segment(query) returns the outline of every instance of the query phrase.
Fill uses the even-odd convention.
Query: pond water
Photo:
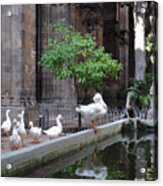
[[[51,162],[47,165],[38,167],[38,169],[32,171],[24,177],[42,177],[50,178],[81,179],[91,179],[114,180],[153,180],[157,179],[157,140],[156,136],[152,133],[145,133],[135,132],[131,132],[127,134],[126,133],[118,134],[103,141],[78,150],[65,155]]]

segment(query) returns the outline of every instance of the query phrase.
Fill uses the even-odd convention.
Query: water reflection
[[[75,172],[76,175],[82,177],[88,177],[98,179],[102,179],[102,180],[106,179],[107,175],[107,168],[100,159],[98,159],[96,150],[92,155],[87,157],[83,162],[81,167],[77,168]]]
[[[157,169],[156,148],[157,147],[156,142],[157,140],[153,133],[148,133],[132,132],[130,133],[118,134],[103,141],[99,143],[91,145],[87,147],[83,148],[78,151],[63,156],[52,162],[48,165],[41,167],[25,176],[28,177],[41,177],[56,178],[85,179],[100,179],[117,180],[121,179],[130,180],[153,180],[157,178]]]

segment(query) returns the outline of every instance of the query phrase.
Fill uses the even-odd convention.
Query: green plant
[[[138,106],[141,108],[145,108],[149,106],[150,102],[150,89],[153,79],[153,74],[149,73],[147,73],[145,77],[145,80],[134,80],[134,86],[138,91],[139,89],[140,94],[139,92],[138,102]]]
[[[116,164],[115,162],[110,162],[108,169],[108,173],[107,180],[117,180],[124,179],[125,175],[124,171],[120,170]]]
[[[149,181],[154,181],[156,178],[154,168],[147,168],[146,175],[146,180]]]
[[[154,45],[152,41],[151,40],[151,35],[149,33],[148,36],[146,38],[146,51],[150,53],[153,51],[154,47]]]
[[[55,33],[56,37],[48,39],[48,46],[46,49],[39,62],[40,65],[51,70],[54,73],[55,77],[59,79],[74,78],[75,82],[75,86],[78,96],[78,90],[79,86],[84,88],[83,89],[89,93],[93,91],[101,91],[105,84],[105,78],[112,78],[117,79],[119,71],[122,69],[122,65],[116,61],[118,60],[113,59],[111,54],[105,52],[103,47],[98,47],[92,34],[82,34],[79,32],[74,32],[70,27],[66,27],[60,24],[56,24],[51,26],[51,30]]]

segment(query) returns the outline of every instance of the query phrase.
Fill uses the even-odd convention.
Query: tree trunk
[[[145,76],[146,66],[146,59],[145,42],[145,6],[144,2],[135,2],[134,7],[134,19],[135,37],[135,47],[135,79],[138,80],[144,80]]]

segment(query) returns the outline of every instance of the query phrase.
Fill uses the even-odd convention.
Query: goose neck
[[[15,127],[14,126],[12,134],[14,135],[18,135],[17,128]]]
[[[57,126],[61,128],[62,128],[62,124],[60,120],[58,119],[56,119]]]
[[[107,109],[107,106],[103,100],[100,101],[100,102],[102,106],[106,109]]]
[[[9,120],[10,122],[9,112],[6,112],[6,116],[7,120]]]
[[[29,125],[31,130],[32,128],[33,130],[33,123],[32,123]]]
[[[24,118],[22,117],[20,121],[21,124],[24,128],[25,123],[24,122]]]

